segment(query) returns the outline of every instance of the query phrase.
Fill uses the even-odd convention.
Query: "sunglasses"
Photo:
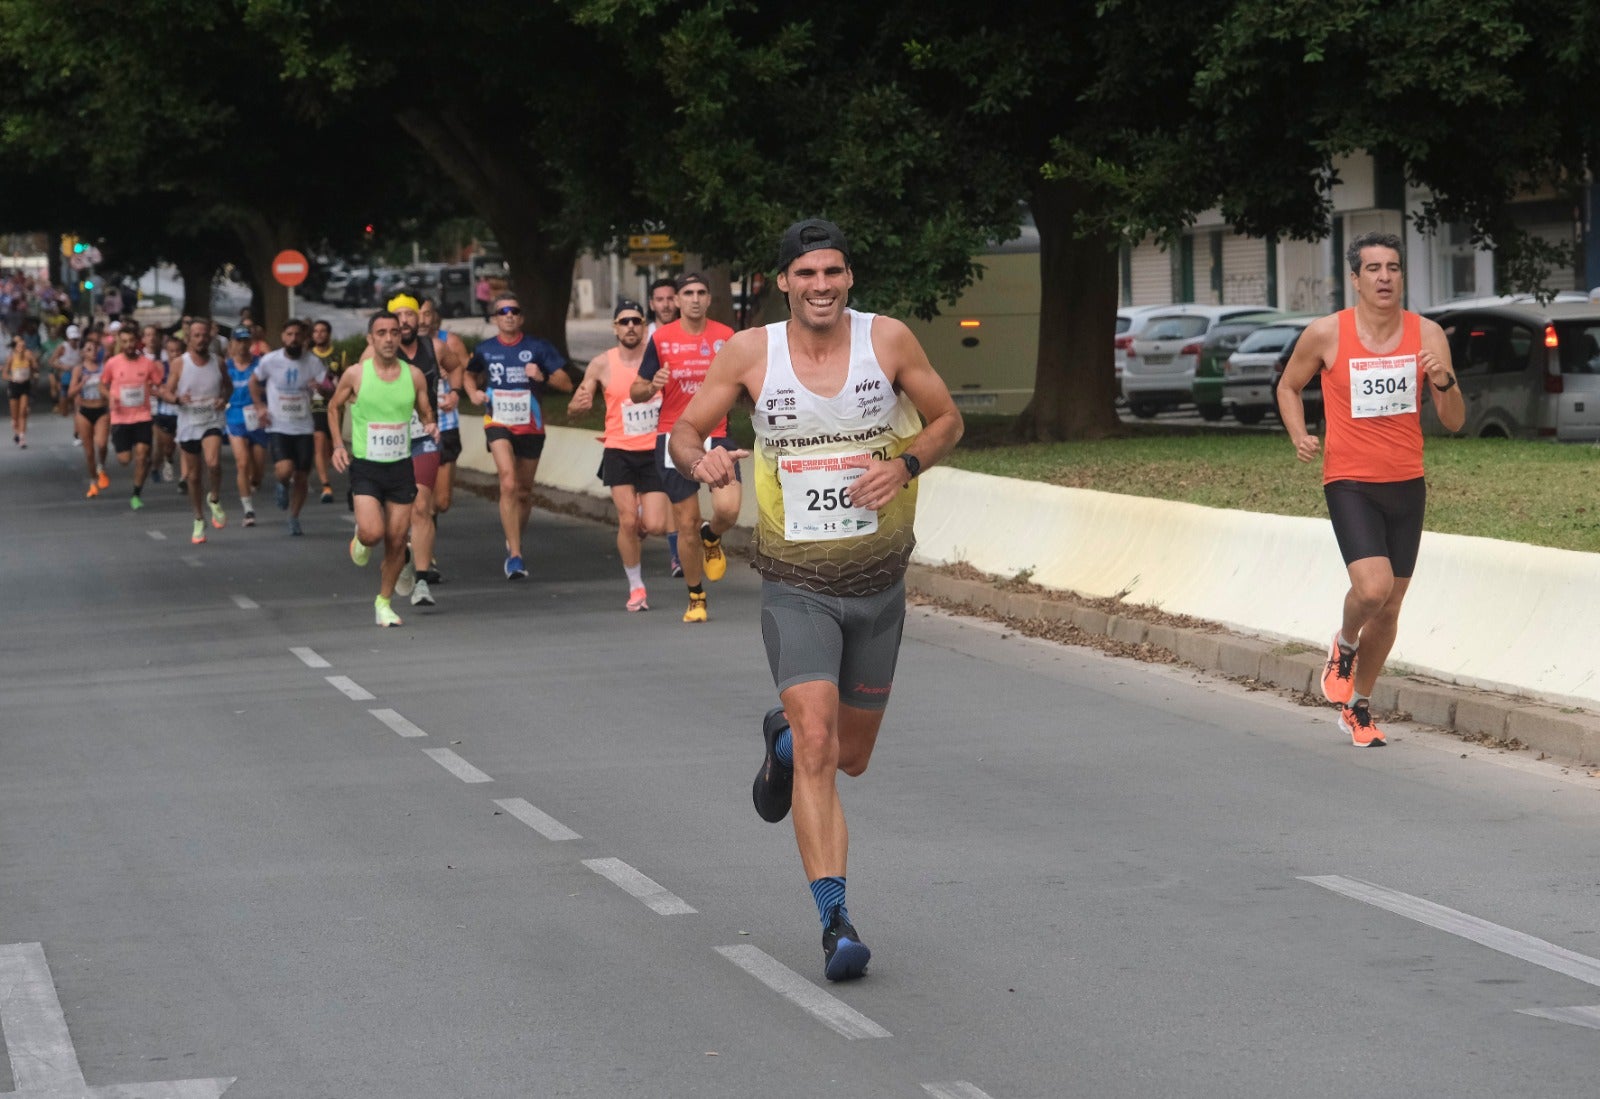
[[[522,311],[519,307],[511,306],[506,306],[495,310],[495,314],[503,316],[512,316],[521,315]]]
[[[641,326],[645,323],[642,318],[632,317],[627,318],[621,318],[614,320],[615,325],[628,327],[637,326]]]

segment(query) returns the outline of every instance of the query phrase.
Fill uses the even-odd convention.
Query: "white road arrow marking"
[[[1357,879],[1329,875],[1304,877],[1300,879],[1522,960],[1600,988],[1600,961],[1526,934],[1429,901]],[[1550,1009],[1518,1009],[1520,1013],[1600,1030],[1600,1006]]]
[[[0,945],[0,1031],[3,1031],[17,1091],[7,1094],[23,1099],[216,1099],[237,1079],[232,1077],[90,1087],[86,1084],[42,948],[40,943]]]

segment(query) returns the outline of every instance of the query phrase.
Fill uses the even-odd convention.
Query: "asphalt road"
[[[230,525],[196,548],[173,486],[152,486],[144,512],[126,508],[127,479],[88,502],[64,421],[38,420],[26,451],[0,446],[0,958],[1,1094],[269,1097],[680,1096],[684,1097],[1593,1096],[1597,1030],[1524,1012],[1600,1004],[1596,780],[1399,726],[1382,752],[1349,749],[1326,712],[1161,668],[1019,638],[988,624],[912,608],[895,697],[873,767],[844,792],[854,840],[849,907],[875,955],[867,979],[841,988],[821,980],[820,930],[787,827],[761,824],[748,801],[772,689],[758,640],[757,585],[739,560],[711,594],[712,623],[688,628],[658,545],[646,553],[654,611],[630,616],[610,531],[579,520],[537,513],[528,545],[529,582],[505,582],[493,506],[468,494],[442,523],[440,604],[385,632],[371,625],[376,574],[349,564],[344,506],[308,505],[304,539],[289,539],[268,493],[258,529]]]

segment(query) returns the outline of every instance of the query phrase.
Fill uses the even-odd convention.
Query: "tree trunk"
[[[566,327],[578,247],[575,240],[556,240],[544,227],[556,199],[538,181],[538,169],[514,148],[491,142],[483,124],[472,125],[456,115],[415,109],[397,113],[397,122],[456,184],[466,199],[494,230],[524,312],[527,333],[547,340],[569,357]]]
[[[193,255],[179,255],[174,260],[184,287],[181,315],[204,318],[210,318],[213,281],[218,267],[213,261]]]
[[[1081,187],[1052,181],[1037,188],[1030,203],[1040,237],[1040,303],[1038,353],[1034,394],[1016,424],[1018,436],[1030,442],[1101,438],[1126,433],[1115,411],[1116,390],[1113,340],[1117,302],[1117,238],[1104,232],[1080,237],[1075,232],[1076,212],[1090,200]]]
[[[265,328],[267,340],[274,345],[278,343],[283,325],[288,319],[288,290],[272,277],[272,260],[283,249],[298,248],[301,242],[298,227],[287,218],[275,217],[264,211],[250,211],[238,215],[234,220],[235,230],[244,248],[252,286],[252,316]]]

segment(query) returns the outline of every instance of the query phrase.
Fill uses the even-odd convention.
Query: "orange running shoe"
[[[103,490],[109,488],[111,483],[109,477],[103,468],[98,473],[98,487]]]
[[[1354,747],[1386,747],[1386,739],[1382,732],[1373,722],[1368,704],[1364,700],[1354,706],[1344,706],[1341,711],[1341,722],[1350,735]]]
[[[1353,668],[1356,652],[1353,648],[1348,654],[1338,645],[1339,633],[1337,629],[1330,644],[1330,649],[1321,682],[1323,694],[1328,701],[1340,705],[1348,703],[1353,693]]]
[[[98,483],[91,481],[85,495],[86,498],[94,498],[99,495],[100,489]]]

